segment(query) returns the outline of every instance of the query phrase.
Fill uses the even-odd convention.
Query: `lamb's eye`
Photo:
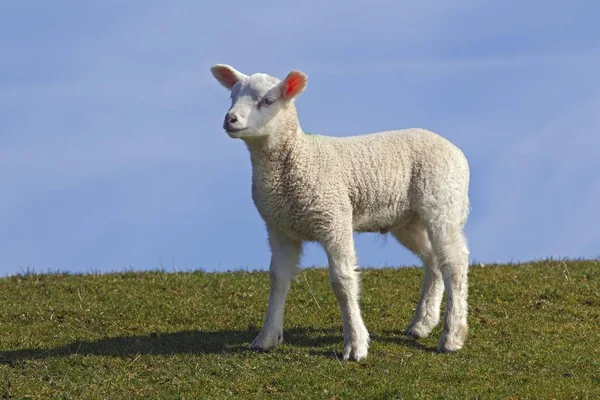
[[[268,97],[262,99],[262,103],[266,105],[270,105],[273,104],[274,100],[272,98]]]

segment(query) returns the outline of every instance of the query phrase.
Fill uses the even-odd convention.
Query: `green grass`
[[[363,271],[362,311],[373,340],[368,359],[358,364],[339,361],[342,342],[340,314],[324,268],[302,271],[293,285],[286,310],[285,344],[270,353],[252,353],[247,348],[261,326],[268,293],[268,274],[264,272],[206,273],[169,273],[157,272],[98,275],[27,275],[0,279],[0,395],[11,398],[263,398],[600,398],[600,261],[548,261],[537,263],[470,268],[470,335],[463,350],[455,354],[439,354],[434,351],[441,327],[427,339],[416,341],[402,335],[418,299],[422,270],[417,268],[395,269],[371,269]]]

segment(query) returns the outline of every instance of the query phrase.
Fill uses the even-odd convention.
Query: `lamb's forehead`
[[[239,84],[234,87],[232,91],[232,97],[236,97],[240,96],[249,95],[254,98],[259,98],[265,95],[267,92],[280,83],[280,80],[267,74],[258,73],[250,76],[243,81],[240,81]]]

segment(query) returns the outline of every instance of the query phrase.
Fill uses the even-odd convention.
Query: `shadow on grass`
[[[436,347],[427,346],[420,342],[416,339],[409,337],[405,335],[404,331],[392,330],[394,331],[385,331],[380,335],[373,335],[373,339],[377,341],[391,343],[395,344],[399,344],[405,347],[409,347],[420,351],[434,353],[438,352]]]
[[[437,353],[437,349],[434,347],[430,347],[423,344],[410,337],[404,336],[404,333],[399,333],[395,331],[387,331],[380,334],[371,334],[370,337],[372,342],[383,342],[390,343],[418,350],[422,352]],[[331,350],[310,350],[309,353],[313,355],[317,355],[325,357],[341,359],[342,356],[340,352],[336,352]],[[341,337],[338,341],[341,346]]]
[[[94,341],[76,341],[68,345],[54,348],[34,348],[6,351],[0,351],[0,364],[12,365],[22,360],[67,357],[74,355],[92,355],[122,357],[141,354],[148,355],[205,354],[219,353],[223,354],[240,353],[249,351],[249,345],[258,333],[257,328],[247,330],[197,331],[187,331],[172,333],[152,333],[148,335],[126,336],[107,338]],[[292,328],[285,331],[285,342],[293,346],[309,347],[319,347],[342,343],[342,334],[341,329],[332,329]],[[434,351],[406,337],[392,337],[373,335],[373,340],[399,343],[405,346],[416,348],[423,351]],[[314,350],[309,353],[330,357],[334,356],[331,352]]]

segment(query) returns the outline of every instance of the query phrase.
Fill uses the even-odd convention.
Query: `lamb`
[[[252,164],[252,199],[266,225],[271,252],[270,273],[270,292],[264,325],[250,347],[254,350],[271,350],[282,342],[285,301],[300,258],[303,241],[315,241],[321,244],[328,256],[330,282],[340,307],[343,331],[343,360],[359,361],[367,357],[370,338],[359,308],[360,287],[352,232],[389,232],[403,245],[419,257],[424,265],[424,280],[414,317],[405,332],[416,339],[426,337],[439,322],[441,301],[445,289],[447,300],[443,330],[438,345],[439,352],[453,352],[462,348],[467,335],[467,296],[468,250],[463,230],[469,211],[469,167],[464,154],[448,140],[424,129],[409,129],[342,138],[305,134],[300,126],[294,100],[307,86],[307,76],[301,71],[291,71],[283,81],[263,73],[248,76],[227,65],[219,64],[210,68],[214,77],[231,92],[232,105],[226,114],[223,127],[230,137],[242,139],[249,150]]]

